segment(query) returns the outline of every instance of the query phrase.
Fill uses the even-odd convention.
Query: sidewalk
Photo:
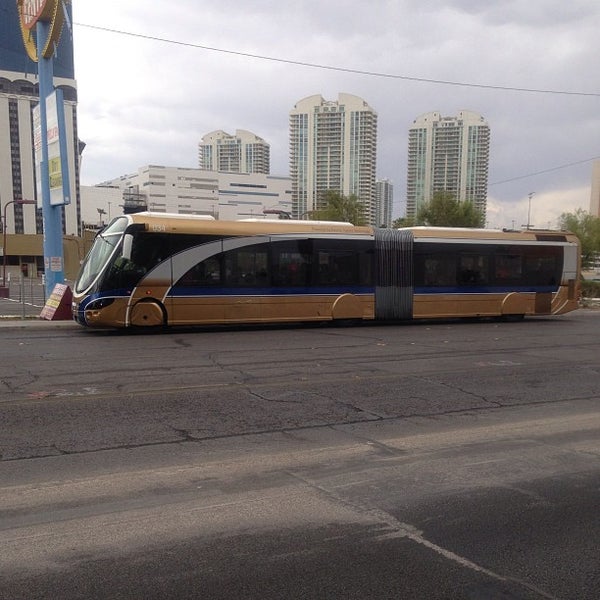
[[[71,319],[49,321],[51,320],[39,318],[42,308],[36,307],[27,307],[27,314],[23,317],[20,303],[17,307],[17,310],[12,310],[7,313],[6,300],[0,298],[0,329],[15,328],[73,328],[80,328],[81,326]],[[9,310],[15,307],[9,306]]]
[[[30,317],[23,319],[16,317],[5,317],[0,314],[0,329],[20,329],[24,328],[31,329],[37,328],[42,329],[54,328],[65,329],[82,329],[82,326],[71,320],[51,321],[44,319]]]

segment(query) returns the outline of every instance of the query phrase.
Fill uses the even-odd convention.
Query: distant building
[[[590,198],[590,214],[597,217],[600,217],[600,159],[593,161],[592,170],[591,197]]]
[[[33,140],[32,108],[39,102],[39,92],[37,78],[37,65],[28,58],[23,43],[15,0],[0,0],[0,211],[9,201],[24,199],[37,200]],[[72,39],[65,26],[54,60],[54,86],[62,89],[64,93],[68,159],[70,175],[71,204],[63,208],[63,233],[77,235],[80,231],[79,167],[80,146],[77,133],[77,93],[74,75],[73,46]],[[20,205],[15,203],[8,207],[6,217],[6,231],[10,234],[41,234],[43,230],[42,211],[33,205]],[[68,8],[70,14],[72,8],[69,3]]]
[[[228,173],[198,169],[148,165],[139,168],[136,173],[121,176],[91,187],[82,187],[85,208],[84,221],[92,226],[124,212],[136,212],[143,210],[158,212],[197,215],[210,215],[222,220],[264,216],[264,210],[292,213],[291,182],[289,178],[260,174]]]
[[[98,186],[88,186],[82,185],[80,188],[82,211],[82,229],[97,229],[102,227],[108,223],[113,217],[123,213],[123,207],[124,203],[123,192],[119,186],[102,185]]]
[[[217,130],[205,135],[199,144],[199,166],[202,170],[238,173],[254,173],[266,175],[270,173],[270,145],[257,135],[245,130],[236,130],[235,135],[231,135],[221,130]]]
[[[389,179],[376,180],[376,220],[375,225],[380,226],[391,227],[392,221],[393,197],[393,193],[394,187],[392,183]]]
[[[355,195],[363,205],[365,217],[370,224],[376,224],[376,189],[377,113],[362,99],[353,95],[340,93],[337,101],[327,101],[320,95],[313,95],[298,102],[290,112],[289,128],[290,134],[290,173],[292,181],[293,203],[293,215],[299,218],[307,212],[322,208],[322,196],[328,190],[334,190],[346,196]]]
[[[472,202],[485,216],[487,195],[490,137],[490,129],[484,118],[475,112],[461,111],[456,117],[444,117],[438,112],[431,112],[418,117],[409,130],[407,186],[407,217],[415,217],[423,204],[430,202],[434,193],[438,191],[452,192],[459,201]]]

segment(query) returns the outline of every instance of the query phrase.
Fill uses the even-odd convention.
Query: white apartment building
[[[485,216],[487,197],[490,133],[489,126],[482,116],[474,112],[463,110],[455,117],[444,117],[438,112],[427,113],[417,118],[409,130],[407,186],[407,217],[415,217],[423,204],[429,202],[436,191],[445,191],[453,193],[459,201],[471,201]]]
[[[290,112],[289,118],[290,144],[290,173],[292,181],[293,213],[295,217],[300,217],[307,212],[321,208],[321,199],[324,192],[334,190],[346,196],[355,195],[363,205],[365,216],[369,224],[376,224],[376,188],[377,113],[363,99],[353,95],[340,93],[336,102],[326,100],[320,95],[314,95],[299,101]]]
[[[393,197],[393,191],[394,187],[392,183],[389,179],[381,179],[376,181],[376,226],[391,227],[392,223]]]
[[[109,218],[127,212],[146,210],[157,212],[202,215],[210,215],[222,220],[258,217],[263,217],[265,210],[292,213],[291,178],[259,174],[230,173],[207,171],[200,169],[147,165],[139,168],[136,173],[121,176],[94,186],[81,188],[83,222],[94,225],[107,222]]]
[[[233,136],[221,130],[214,131],[203,136],[199,145],[199,166],[201,170],[241,173],[249,173],[270,174],[270,145],[257,135],[249,131],[238,129]]]

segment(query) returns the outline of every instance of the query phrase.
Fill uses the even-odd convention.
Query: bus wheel
[[[130,325],[137,327],[158,327],[166,324],[166,317],[164,309],[161,304],[155,301],[147,300],[149,301],[141,301],[134,305],[131,311],[130,318]]]

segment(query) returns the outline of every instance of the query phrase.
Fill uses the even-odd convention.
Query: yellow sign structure
[[[35,28],[38,21],[50,23],[50,28],[49,33],[41,54],[45,58],[50,58],[53,54],[57,43],[60,38],[65,16],[62,5],[62,0],[17,0],[17,6],[24,45],[28,55],[34,62],[38,62],[38,50],[36,40],[34,34]],[[70,3],[70,0],[65,0],[66,3]]]

